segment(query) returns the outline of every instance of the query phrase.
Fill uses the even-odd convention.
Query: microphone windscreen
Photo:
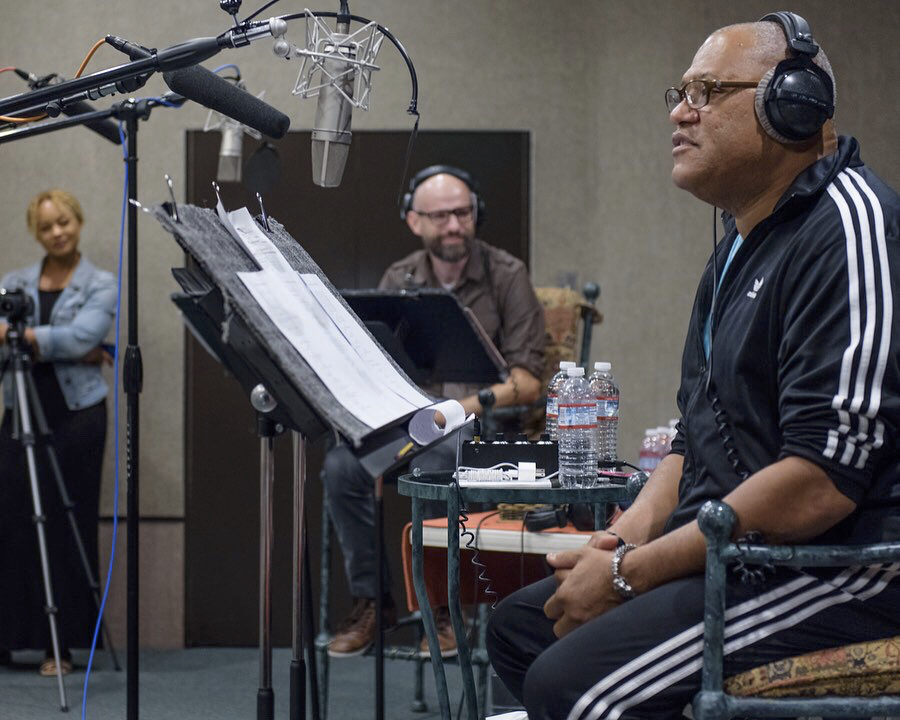
[[[106,119],[96,119],[85,123],[85,126],[96,132],[115,144],[121,144],[121,139],[118,126],[116,122],[108,118]],[[65,104],[62,108],[62,112],[67,116],[74,117],[87,113],[94,112],[97,108],[85,101],[73,101]]]
[[[280,138],[284,136],[290,125],[289,117],[254,96],[239,88],[199,65],[195,65],[190,67],[162,73],[165,83],[173,91],[204,106],[217,111],[272,138]]]

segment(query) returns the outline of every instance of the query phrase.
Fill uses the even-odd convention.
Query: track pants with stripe
[[[542,606],[557,587],[553,576],[520,590],[505,599],[496,609],[488,627],[488,650],[493,667],[510,691],[523,703],[531,720],[590,720],[625,718],[681,719],[683,710],[699,689],[702,654],[703,576],[694,576],[674,581],[641,595],[600,616],[558,640],[552,633],[552,623],[543,614]],[[895,580],[900,564],[844,568],[827,580],[793,569],[781,568],[756,585],[730,582],[727,593],[725,677],[774,660],[813,650],[900,634],[900,579]]]

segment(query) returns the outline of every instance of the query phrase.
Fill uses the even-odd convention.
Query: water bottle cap
[[[657,433],[657,429],[653,428],[648,428],[644,430],[645,437],[650,437]]]
[[[576,363],[572,361],[560,361],[559,366],[560,369],[564,370],[570,367],[575,367]]]
[[[611,363],[604,361],[598,361],[594,363],[594,369],[598,371],[609,371],[611,368]]]
[[[568,377],[584,377],[584,367],[570,367],[566,369]]]

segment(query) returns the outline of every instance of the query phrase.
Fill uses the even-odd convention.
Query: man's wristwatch
[[[634,589],[620,573],[620,565],[623,558],[627,552],[636,549],[636,545],[624,542],[621,539],[614,552],[611,563],[612,577],[612,583],[615,590],[623,599],[627,600],[635,597]]]

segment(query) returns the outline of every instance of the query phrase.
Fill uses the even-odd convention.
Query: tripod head
[[[8,290],[0,287],[0,316],[5,316],[9,326],[6,337],[10,352],[0,371],[0,379],[4,374],[8,364],[22,355],[24,337],[25,321],[27,317],[33,313],[35,308],[33,300],[24,290]]]
[[[10,325],[17,325],[22,324],[27,316],[33,313],[34,309],[34,303],[31,297],[26,294],[24,290],[8,290],[4,288],[0,288],[0,316],[5,316]]]

